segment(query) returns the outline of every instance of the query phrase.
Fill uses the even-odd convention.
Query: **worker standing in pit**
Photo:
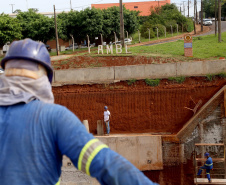
[[[207,169],[206,170],[207,177],[209,182],[211,183],[210,172],[211,169],[212,171],[213,167],[213,162],[211,157],[209,157],[209,153],[206,152],[204,155],[207,159],[204,165],[205,166],[200,167],[199,171],[198,172],[197,176],[201,175],[203,169]]]
[[[51,185],[60,184],[59,179],[61,174],[62,156],[65,155],[69,157],[76,168],[95,178],[103,185],[155,185],[146,176],[125,159],[110,149],[104,144],[87,132],[86,129],[78,118],[66,108],[62,106],[54,104],[54,99],[51,87],[53,72],[49,54],[44,44],[40,42],[36,42],[30,39],[15,41],[12,43],[6,55],[1,61],[1,65],[5,72],[0,78],[0,146],[1,150],[0,155],[0,179],[1,185]]]

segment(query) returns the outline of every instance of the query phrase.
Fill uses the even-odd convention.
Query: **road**
[[[212,29],[208,32],[197,36],[202,36],[206,35],[215,34],[215,22],[212,23],[214,24],[210,26],[210,29]],[[226,21],[221,21],[221,26],[222,30],[221,28],[222,32],[226,32]],[[196,35],[195,37],[197,37]]]

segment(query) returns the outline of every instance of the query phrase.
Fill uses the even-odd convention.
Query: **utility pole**
[[[55,31],[56,41],[56,50],[58,56],[59,54],[59,43],[58,38],[57,25],[56,18],[55,5],[53,5],[54,11],[55,27]]]
[[[183,1],[183,7],[184,17],[185,15],[185,9],[184,2],[185,2],[187,1]]]
[[[12,14],[13,12],[13,6],[16,4],[8,4],[12,6]]]
[[[196,16],[195,12],[196,8],[196,0],[194,0],[194,34],[196,34],[196,22],[195,18]]]
[[[122,46],[125,47],[124,40],[124,26],[123,13],[123,9],[122,0],[120,0],[120,38]]]
[[[70,8],[72,12],[72,5],[71,0],[70,1]]]
[[[201,0],[201,32],[203,32],[203,1]]]
[[[217,0],[215,0],[215,36],[217,36]]]
[[[196,2],[196,25],[198,23],[198,19],[197,6],[197,0],[195,0]]]
[[[188,1],[188,19],[189,17],[189,0]]]
[[[221,0],[218,0],[218,42],[221,42]]]

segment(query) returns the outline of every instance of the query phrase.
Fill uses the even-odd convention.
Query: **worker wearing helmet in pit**
[[[0,179],[1,185],[29,185],[33,184],[44,185],[59,185],[59,178],[61,174],[62,156],[65,155],[69,157],[75,166],[80,170],[96,178],[101,184],[108,185],[153,185],[153,183],[128,161],[110,149],[104,144],[87,132],[86,129],[78,118],[66,108],[62,106],[54,104],[54,99],[51,87],[53,72],[48,51],[43,43],[34,41],[30,39],[15,41],[11,44],[9,50],[1,63],[2,68],[5,69],[5,73],[0,76],[0,146],[1,150],[0,155]]]
[[[206,152],[204,155],[207,159],[204,165],[205,166],[200,167],[199,171],[198,172],[197,176],[201,175],[203,169],[207,169],[206,170],[207,177],[209,182],[211,182],[210,174],[210,170],[213,169],[213,162],[211,157],[209,157],[209,153]]]

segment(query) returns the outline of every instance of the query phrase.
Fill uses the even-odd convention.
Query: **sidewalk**
[[[158,44],[159,42],[159,44],[165,42],[170,42],[180,40],[178,39],[183,39],[183,37],[185,33],[183,34],[181,34],[173,37],[165,38],[157,40],[144,42],[138,43],[127,47],[132,47],[146,45]],[[201,25],[196,25],[196,34],[194,34],[194,31],[193,31],[188,34],[191,34],[193,36],[202,35],[200,34],[206,33],[210,31],[210,27],[204,26],[203,28],[203,32],[201,32]]]

